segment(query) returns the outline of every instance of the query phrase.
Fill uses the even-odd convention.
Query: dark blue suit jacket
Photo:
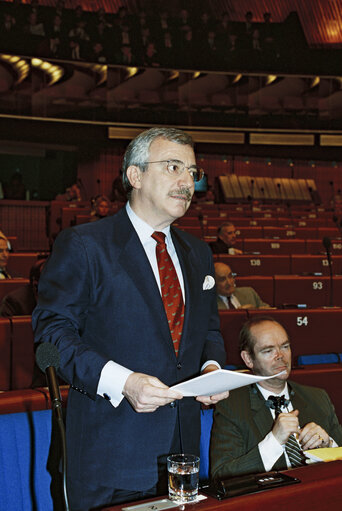
[[[178,410],[184,452],[198,453],[200,432],[199,405],[194,398],[184,398],[174,407],[169,405],[159,408],[153,413],[136,413],[125,398],[116,409],[96,393],[101,370],[108,360],[112,360],[134,371],[155,376],[169,386],[197,375],[206,360],[213,359],[224,365],[225,357],[223,342],[219,329],[215,289],[203,290],[205,275],[214,275],[211,251],[205,243],[172,227],[172,235],[183,273],[185,289],[185,320],[178,358],[175,356],[165,312],[157,284],[145,252],[124,208],[115,216],[62,231],[56,240],[53,251],[40,279],[38,305],[32,316],[36,342],[47,341],[57,345],[61,357],[60,376],[72,385],[68,400],[67,419],[68,475],[73,478],[115,488],[142,490],[152,487],[157,481],[157,457],[169,452]]]

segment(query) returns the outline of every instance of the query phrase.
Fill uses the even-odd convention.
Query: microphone
[[[204,229],[204,217],[202,212],[200,211],[198,215],[198,220],[200,224],[201,228],[201,230],[202,238],[203,238],[205,234]]]
[[[331,239],[328,237],[324,237],[322,241],[324,247],[326,251],[329,268],[330,282],[330,291],[329,306],[333,306],[333,274],[332,270],[331,249]]]
[[[49,343],[45,342],[38,346],[36,353],[36,362],[41,371],[46,374],[47,381],[53,410],[58,420],[63,419],[62,414],[62,402],[56,371],[59,367],[60,363],[60,357],[57,347]]]
[[[69,511],[69,505],[66,484],[67,460],[65,430],[62,411],[62,402],[56,371],[59,367],[60,363],[60,356],[56,346],[46,342],[44,342],[37,347],[36,354],[36,362],[41,371],[45,372],[48,384],[52,408],[58,423],[60,434],[62,450],[62,470],[63,492],[63,497],[64,511]]]

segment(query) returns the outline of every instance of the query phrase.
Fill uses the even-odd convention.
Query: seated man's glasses
[[[195,183],[199,181],[203,178],[204,173],[203,169],[193,164],[191,167],[186,167],[182,161],[176,160],[161,160],[159,161],[151,161],[145,162],[145,164],[160,163],[166,163],[166,169],[168,173],[175,176],[179,176],[183,173],[185,169],[187,169]]]

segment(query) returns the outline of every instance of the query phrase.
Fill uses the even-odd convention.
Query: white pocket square
[[[208,290],[213,288],[215,284],[215,280],[214,279],[211,275],[207,275],[204,280],[203,285],[203,290]]]

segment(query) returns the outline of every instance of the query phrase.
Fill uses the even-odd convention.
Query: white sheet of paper
[[[171,388],[182,393],[184,397],[199,396],[208,396],[220,393],[264,380],[277,377],[286,372],[284,371],[271,376],[259,376],[236,371],[232,371],[223,369],[218,369],[220,370],[210,372],[178,384],[172,387]]]

